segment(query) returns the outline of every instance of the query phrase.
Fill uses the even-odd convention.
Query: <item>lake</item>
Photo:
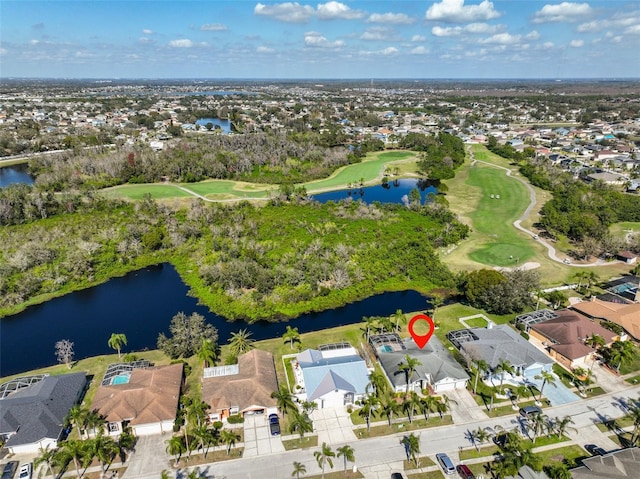
[[[417,188],[421,194],[421,201],[423,203],[429,193],[437,194],[437,188],[433,185],[423,180],[417,179],[398,179],[400,180],[390,181],[386,186],[380,185],[370,186],[332,191],[324,193],[319,193],[312,196],[314,200],[323,203],[330,201],[338,201],[344,199],[351,198],[355,200],[360,199],[367,203],[372,203],[377,201],[383,203],[403,203],[403,196],[408,196],[411,190]]]
[[[19,183],[30,184],[34,184],[34,179],[28,172],[28,166],[25,162],[24,164],[19,164],[8,166],[0,167],[0,188]]]
[[[309,313],[287,322],[272,323],[262,322],[251,324],[240,322],[230,322],[197,303],[197,299],[187,295],[188,289],[171,264],[164,264],[143,269],[118,278],[114,278],[106,283],[33,306],[18,314],[0,319],[0,377],[56,364],[55,341],[67,339],[73,342],[76,359],[115,352],[106,345],[112,333],[125,333],[128,340],[125,352],[156,348],[157,335],[164,331],[166,335],[172,317],[181,310],[188,315],[194,312],[201,314],[218,329],[220,344],[225,344],[231,333],[246,328],[253,333],[252,338],[258,340],[279,337],[286,331],[286,325],[297,327],[301,333],[360,322],[363,316],[389,316],[399,309],[407,312],[427,309],[427,298],[414,291],[384,293],[338,308],[318,313]]]
[[[215,129],[215,127],[219,127],[225,135],[231,132],[231,123],[229,119],[209,118],[199,118],[195,123],[200,126],[205,127],[207,123],[213,124]]]

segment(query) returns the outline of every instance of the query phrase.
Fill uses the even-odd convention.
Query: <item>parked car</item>
[[[0,478],[1,479],[13,479],[19,464],[18,461],[9,461],[9,462],[5,464],[2,468],[2,474]]]
[[[278,415],[276,414],[270,414],[269,417],[269,422],[270,432],[272,436],[280,435],[281,431],[279,421]]]
[[[536,406],[526,406],[522,408],[520,408],[520,415],[526,419],[527,419],[535,415],[538,415],[542,413],[542,411],[540,407]]]
[[[585,449],[591,454],[595,456],[597,455],[602,456],[607,454],[607,450],[606,452],[602,447],[597,446],[593,444],[589,444],[585,446]]]
[[[450,475],[455,474],[456,470],[451,460],[446,453],[442,453],[436,454],[436,459],[446,475]]]
[[[473,473],[469,468],[467,465],[462,464],[457,466],[457,471],[459,475],[462,479],[475,479],[475,475]]]
[[[391,479],[405,479],[405,477],[401,474],[403,473],[398,473],[396,472],[391,474]]]
[[[32,477],[32,464],[30,463],[26,463],[21,466],[19,472],[19,476],[18,474],[19,479],[31,479]]]

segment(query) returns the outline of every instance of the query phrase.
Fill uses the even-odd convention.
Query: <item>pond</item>
[[[432,184],[425,180],[404,178],[406,179],[391,180],[385,185],[366,186],[361,188],[357,187],[353,187],[350,189],[340,190],[323,193],[314,194],[313,199],[324,204],[328,201],[338,201],[344,199],[351,198],[355,200],[360,199],[367,203],[372,203],[377,201],[383,203],[403,203],[403,197],[408,196],[412,189],[418,189],[421,194],[421,202],[424,202],[429,193],[437,194],[437,188]]]
[[[28,166],[25,162],[24,164],[19,164],[8,166],[0,167],[0,188],[19,183],[30,184],[34,184],[34,179],[28,172]]]
[[[56,364],[54,343],[62,338],[74,342],[75,359],[115,352],[106,345],[112,333],[124,333],[129,341],[124,351],[155,349],[158,333],[167,333],[171,318],[180,311],[190,314],[194,312],[201,314],[218,329],[220,344],[225,344],[232,333],[244,328],[252,332],[252,338],[258,340],[279,337],[285,332],[287,324],[298,328],[301,333],[360,322],[363,316],[389,316],[399,309],[406,311],[424,310],[428,305],[428,299],[415,291],[392,292],[380,294],[339,308],[318,313],[306,314],[288,322],[247,324],[242,322],[230,322],[198,304],[197,299],[187,295],[188,289],[172,266],[164,264],[137,271],[95,287],[73,293],[27,309],[19,314],[0,319],[0,377]]]
[[[209,118],[201,118],[195,121],[196,124],[206,128],[206,124],[210,123],[213,125],[213,129],[221,129],[224,134],[230,133],[231,129],[231,122],[229,119]]]

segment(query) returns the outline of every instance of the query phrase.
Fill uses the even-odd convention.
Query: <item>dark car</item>
[[[279,421],[278,415],[276,414],[270,414],[269,417],[269,422],[270,432],[272,436],[280,435],[281,431]]]
[[[19,463],[18,461],[10,461],[3,466],[0,466],[1,467],[2,467],[2,474],[0,479],[12,479],[14,476],[18,467]]]
[[[404,479],[404,476],[400,473],[395,472],[397,473],[391,473],[391,479]]]
[[[521,416],[527,419],[535,415],[538,415],[542,413],[542,411],[540,407],[536,406],[526,406],[522,408],[519,410]]]
[[[467,465],[462,464],[457,466],[457,471],[459,475],[462,479],[475,479],[475,475],[473,473],[469,468]]]
[[[597,455],[602,456],[607,454],[607,451],[606,451],[602,448],[593,444],[589,444],[585,446],[585,449],[591,454],[595,456]]]

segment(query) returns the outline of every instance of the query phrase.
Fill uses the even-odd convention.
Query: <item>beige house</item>
[[[202,389],[202,399],[210,406],[209,415],[211,420],[221,420],[236,414],[268,414],[277,412],[277,401],[271,397],[271,393],[278,390],[278,386],[273,355],[268,352],[254,349],[238,357],[238,363],[234,365],[205,368]]]
[[[590,318],[606,320],[622,326],[627,333],[637,340],[640,340],[640,304],[636,303],[629,304],[625,304],[603,301],[595,298],[590,301],[586,301],[574,304],[571,308]]]
[[[128,381],[125,374],[118,375],[122,380],[113,381],[109,384],[99,386],[91,406],[91,410],[96,410],[107,419],[109,435],[118,435],[129,425],[134,434],[139,436],[171,432],[176,417],[183,380],[183,363],[173,365],[142,368],[136,368],[130,371]]]
[[[531,325],[529,331],[530,340],[535,343],[536,341],[542,345],[553,359],[568,369],[587,366],[587,363],[595,349],[585,344],[586,340],[593,335],[597,335],[603,338],[608,345],[619,338],[615,333],[602,327],[596,322],[576,312],[568,310],[556,311],[558,317]]]

